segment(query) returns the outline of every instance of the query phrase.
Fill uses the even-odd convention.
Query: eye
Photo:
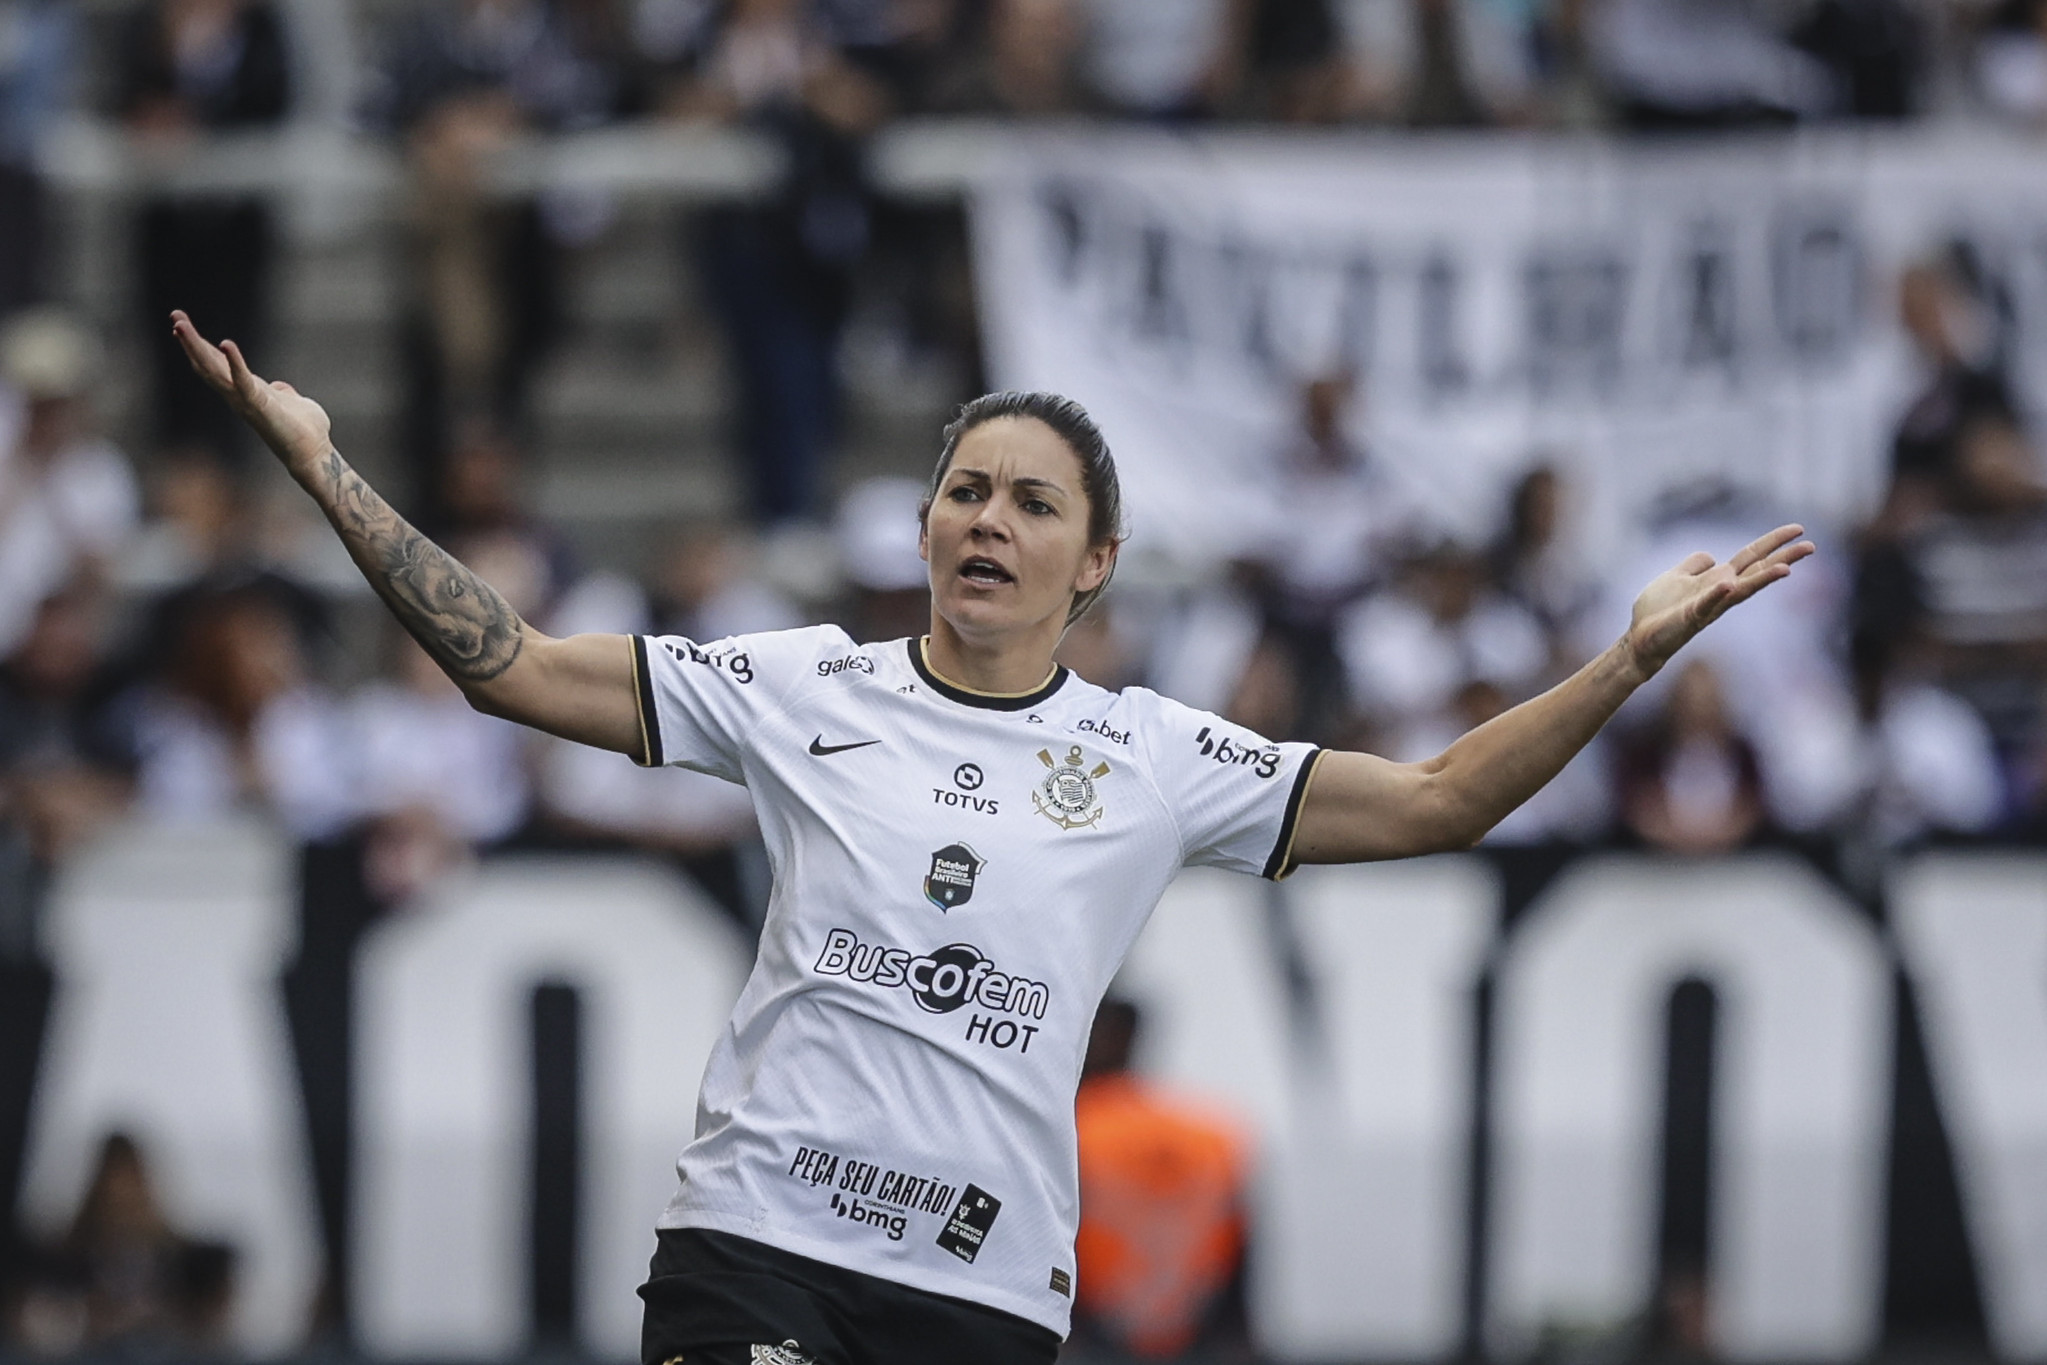
[[[947,496],[951,501],[962,502],[978,500],[978,491],[968,484],[960,484],[951,489]]]
[[[1051,505],[1042,499],[1033,497],[1025,500],[1022,504],[1024,510],[1038,516],[1051,515],[1056,511]]]

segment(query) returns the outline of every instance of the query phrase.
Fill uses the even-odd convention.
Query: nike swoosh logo
[[[847,744],[826,746],[820,733],[810,744],[809,753],[815,756],[827,756],[880,743],[880,740],[868,740]]]

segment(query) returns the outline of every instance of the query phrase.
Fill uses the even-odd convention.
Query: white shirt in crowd
[[[108,557],[120,549],[139,523],[140,495],[127,460],[111,444],[98,439],[75,442],[39,468],[17,449],[21,417],[14,404],[0,405],[0,656],[10,653],[26,631],[41,600],[65,585],[88,557]]]

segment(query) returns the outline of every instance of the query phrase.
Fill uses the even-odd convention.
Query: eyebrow
[[[1054,480],[1035,476],[1019,476],[1011,480],[1012,486],[1048,489],[1063,494],[1067,492],[1063,485]],[[993,479],[986,471],[972,467],[954,466],[951,471],[968,477],[975,478],[992,483]]]

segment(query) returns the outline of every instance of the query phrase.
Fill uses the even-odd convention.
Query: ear
[[[1101,544],[1090,547],[1085,556],[1074,584],[1074,592],[1081,593],[1092,591],[1106,582],[1115,564],[1120,547],[1120,541],[1111,540]]]

